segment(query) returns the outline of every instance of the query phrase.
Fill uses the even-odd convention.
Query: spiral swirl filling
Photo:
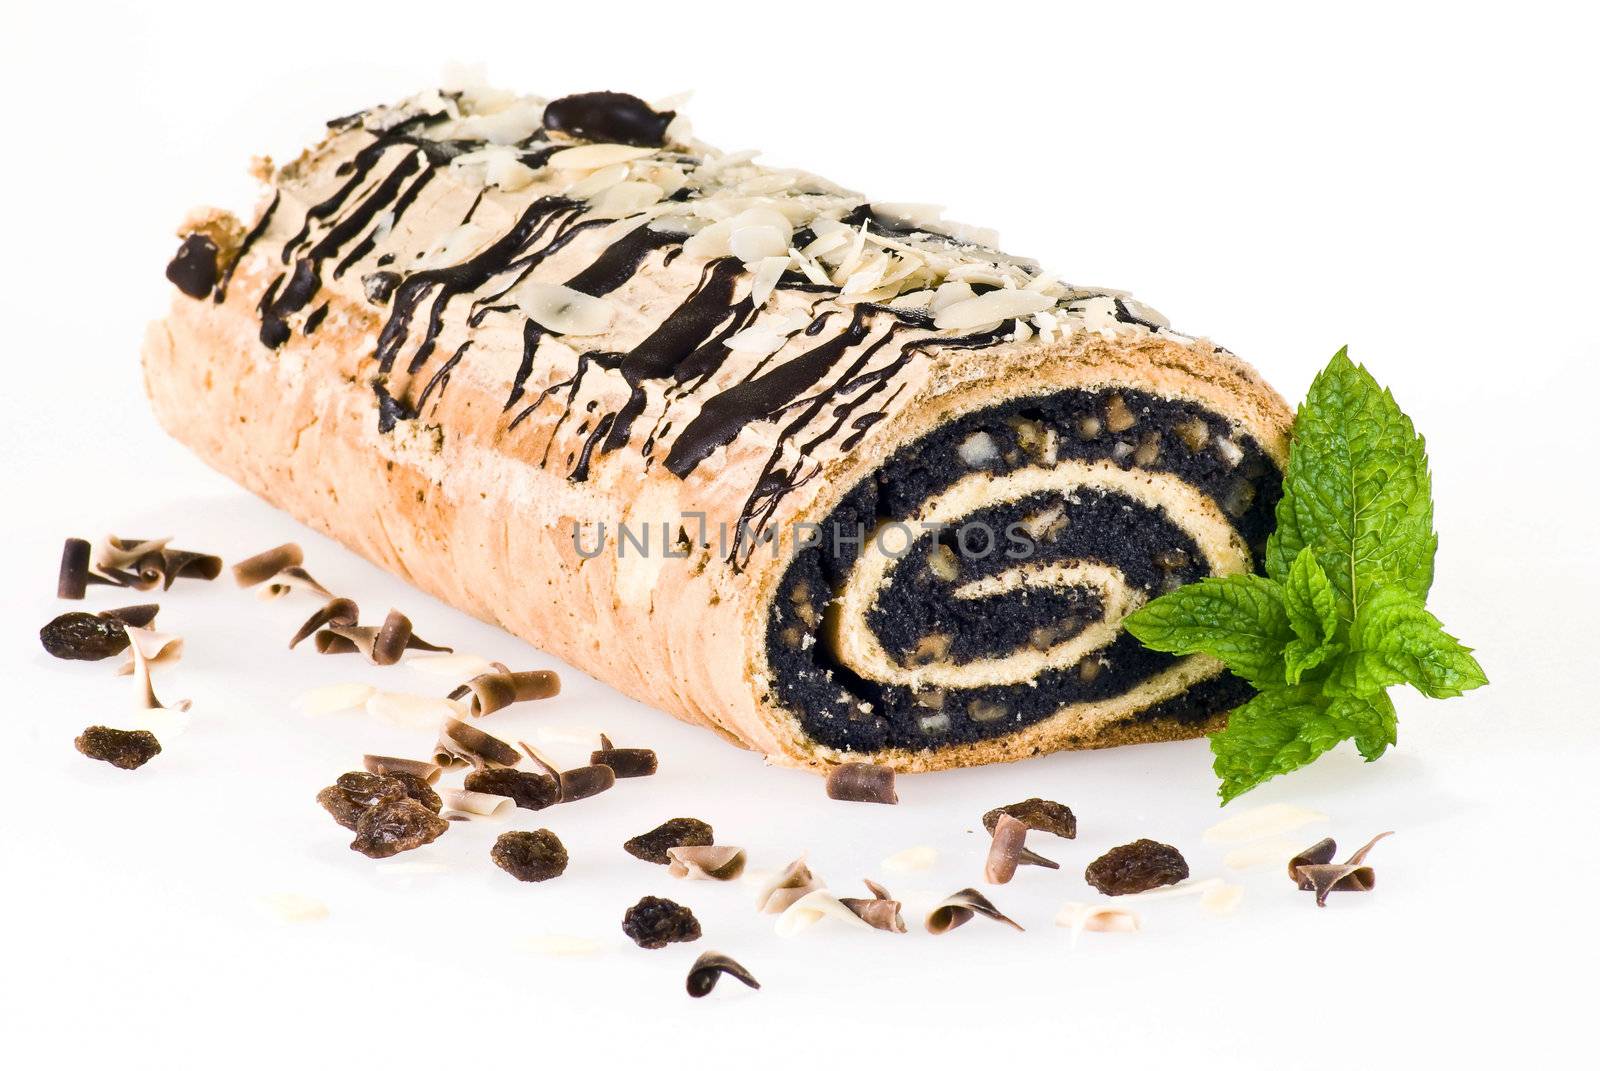
[[[1250,697],[1249,687],[1214,664],[1148,651],[1120,628],[1121,619],[1153,597],[1203,577],[1258,569],[1280,491],[1281,473],[1262,447],[1227,418],[1194,401],[1107,387],[1014,399],[960,417],[900,449],[845,497],[787,569],[769,614],[767,646],[776,697],[816,744],[845,751],[920,750],[1001,737],[1062,713],[1071,723],[1070,744],[1126,721],[1167,719],[1196,725]]]

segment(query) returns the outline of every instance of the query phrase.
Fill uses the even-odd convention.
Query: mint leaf
[[[1469,650],[1445,631],[1436,617],[1427,611],[1418,597],[1393,586],[1373,592],[1363,607],[1352,634],[1356,650],[1341,662],[1325,687],[1329,695],[1365,695],[1404,682],[1433,698],[1450,698],[1487,683],[1487,678]]]
[[[1437,538],[1432,529],[1431,483],[1423,441],[1391,396],[1342,349],[1316,378],[1298,412],[1282,498],[1276,512],[1277,528],[1267,543],[1266,567],[1269,577],[1286,582],[1299,553],[1309,548],[1335,591],[1340,619],[1353,622],[1361,603],[1375,587],[1398,586],[1422,599],[1430,588]]]
[[[1293,637],[1278,584],[1261,576],[1249,575],[1210,577],[1157,598],[1123,620],[1124,627],[1149,648],[1178,655],[1205,654],[1222,661],[1230,670],[1260,690],[1285,684],[1282,654],[1285,644]]]
[[[1345,649],[1336,639],[1339,623],[1336,594],[1310,547],[1306,547],[1296,556],[1283,585],[1284,607],[1295,638],[1289,641],[1283,655],[1287,684],[1299,684],[1306,674]]]
[[[1304,766],[1348,737],[1348,733],[1327,711],[1330,702],[1311,686],[1285,687],[1264,691],[1229,715],[1227,729],[1211,738],[1215,772],[1220,779],[1219,794],[1225,803],[1271,778]]]
[[[1353,738],[1360,753],[1369,762],[1374,761],[1397,741],[1397,722],[1394,705],[1385,692],[1380,691],[1371,695],[1333,699],[1328,706],[1328,716],[1337,724],[1344,735]]]

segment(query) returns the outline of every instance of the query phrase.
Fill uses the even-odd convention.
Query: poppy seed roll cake
[[[330,122],[326,138],[284,168],[259,170],[269,187],[253,220],[205,209],[186,220],[168,275],[177,289],[169,316],[151,326],[144,350],[147,389],[162,425],[222,473],[412,583],[524,638],[632,696],[787,764],[821,767],[847,759],[920,770],[1021,758],[1047,751],[1186,737],[1213,729],[1250,691],[1212,660],[1148,652],[1120,629],[1121,618],[1152,597],[1203,576],[1255,570],[1272,523],[1292,414],[1247,365],[1209,342],[1180,334],[1126,293],[1065,283],[923,206],[872,202],[807,173],[770,167],[699,144],[676,113],[615,92],[548,100],[473,89],[433,92]]]

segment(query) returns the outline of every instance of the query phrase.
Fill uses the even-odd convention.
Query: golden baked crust
[[[347,124],[283,171],[240,256],[236,226],[205,216],[224,277],[206,298],[178,295],[143,347],[147,389],[162,426],[218,469],[273,503],[445,601],[521,636],[632,696],[789,765],[837,762],[842,752],[819,743],[775,691],[767,630],[791,554],[692,547],[683,558],[659,553],[691,515],[736,528],[775,466],[796,478],[761,519],[777,527],[820,521],[897,449],[994,402],[1061,391],[1127,389],[1195,404],[1282,464],[1291,413],[1246,364],[1206,342],[1177,335],[1126,295],[1050,284],[1034,266],[928,229],[891,228],[870,246],[879,217],[869,209],[840,246],[823,249],[858,199],[819,180],[728,160],[676,135],[664,148],[551,164],[571,143],[517,127],[538,110],[525,99],[465,95],[408,102]],[[882,749],[866,756],[910,771],[1014,759],[1066,747],[1097,747],[1193,735],[1218,721],[1137,720],[1144,707],[1220,670],[1194,658],[1176,665],[1161,685],[1070,708],[1005,735],[945,746]],[[848,386],[831,378],[886,332],[895,338],[855,372],[889,382],[860,433],[794,436],[774,412],[712,420],[750,380],[803,360],[846,332],[866,297],[873,305],[859,345],[844,347],[795,398]],[[980,324],[935,325],[939,286],[980,280],[957,301],[1036,286],[1050,308]],[[708,332],[666,370],[629,365],[689,303],[722,280],[729,285]],[[661,532],[657,554],[583,556],[573,534],[604,524]],[[626,279],[585,302],[561,287],[629,240],[644,248]],[[781,279],[761,264],[777,258],[770,233],[714,232],[718,217],[778,231],[757,209],[796,215]],[[411,285],[492,258],[500,270],[441,300],[446,285]],[[447,158],[437,149],[487,132],[511,145],[483,142]],[[374,299],[372,278],[391,272],[390,292]],[[284,300],[300,281],[315,284],[306,300]],[[666,187],[679,179],[690,193],[674,203]],[[825,429],[825,411],[806,430]]]

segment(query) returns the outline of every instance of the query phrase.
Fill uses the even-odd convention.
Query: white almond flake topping
[[[1124,902],[1146,902],[1180,898],[1193,895],[1203,895],[1225,884],[1221,878],[1210,878],[1201,880],[1190,880],[1137,893],[1123,895],[1118,898]]]
[[[575,182],[564,191],[562,195],[574,200],[588,200],[628,178],[631,169],[627,163],[620,163],[597,170]]]
[[[549,157],[546,165],[557,170],[592,170],[653,155],[655,151],[651,148],[612,144],[588,144],[558,151]]]
[[[978,431],[967,436],[958,446],[957,451],[962,461],[970,467],[979,468],[999,458],[999,448],[992,436],[985,431]]]
[[[464,681],[492,669],[494,664],[485,657],[460,651],[459,653],[409,653],[402,662],[405,667],[456,681]]]
[[[519,943],[524,950],[538,954],[556,957],[574,957],[591,955],[598,951],[601,945],[590,939],[575,936],[558,934],[545,934],[525,938]]]
[[[935,314],[941,313],[944,309],[972,299],[977,296],[969,283],[958,281],[941,283],[934,292],[928,307]]]
[[[323,715],[362,707],[377,690],[373,685],[359,682],[346,682],[323,686],[303,693],[296,699],[296,704],[302,712],[311,715]]]
[[[367,713],[400,728],[425,730],[437,728],[444,717],[464,718],[469,716],[465,704],[445,698],[392,692],[376,692],[366,700],[365,707]]]
[[[1328,821],[1328,816],[1319,812],[1291,804],[1275,803],[1253,808],[1231,816],[1207,829],[1203,835],[1204,842],[1211,844],[1236,844],[1291,832],[1310,824]]]
[[[780,914],[775,925],[775,933],[781,937],[792,937],[826,918],[836,919],[855,928],[872,930],[872,927],[853,912],[836,897],[825,889],[816,889],[797,900]]]
[[[997,290],[951,304],[936,315],[936,327],[942,330],[954,330],[971,329],[1017,317],[1026,317],[1052,307],[1054,302],[1044,295],[1021,290]]]
[[[1213,914],[1224,915],[1232,913],[1242,900],[1245,892],[1244,886],[1238,884],[1222,883],[1206,891],[1202,896],[1200,902],[1202,908]]]
[[[755,266],[750,295],[754,308],[758,310],[764,307],[767,301],[783,274],[792,262],[793,258],[785,249],[778,254],[763,259]]]
[[[749,268],[766,259],[782,255],[788,249],[789,231],[787,226],[781,229],[768,226],[737,226],[731,231],[728,242],[729,251]]]
[[[329,916],[329,908],[322,901],[295,893],[282,892],[262,895],[258,900],[266,911],[281,921],[295,923],[323,920]]]
[[[564,335],[591,335],[603,332],[610,326],[615,314],[615,308],[609,301],[586,294],[562,285],[525,280],[512,290],[511,297],[530,319],[549,330]]]
[[[657,203],[662,199],[663,191],[660,186],[646,181],[630,180],[617,183],[604,190],[592,203],[592,211],[600,217],[623,218],[636,214]]]
[[[684,256],[693,259],[712,259],[728,255],[729,251],[729,241],[732,231],[731,222],[724,220],[702,228],[691,235],[682,247]]]
[[[903,873],[926,870],[930,868],[938,861],[938,852],[930,846],[916,846],[897,853],[883,860],[881,866],[883,870],[896,873]]]
[[[1083,932],[1120,933],[1134,933],[1140,930],[1140,920],[1137,914],[1121,907],[1075,902],[1067,902],[1055,918],[1055,925],[1071,929],[1070,946],[1075,948]]]
[[[731,351],[750,354],[757,356],[764,356],[775,352],[785,344],[786,338],[768,326],[756,325],[737,333],[726,340],[725,345]]]
[[[1223,859],[1224,866],[1233,870],[1245,870],[1268,865],[1282,866],[1306,845],[1302,842],[1281,837],[1252,843],[1229,852]]]

